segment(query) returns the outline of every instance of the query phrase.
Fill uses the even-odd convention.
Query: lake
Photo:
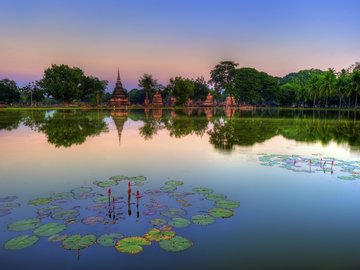
[[[206,108],[181,110],[160,109],[118,110],[0,110],[0,269],[104,269],[116,268],[123,269],[360,269],[360,233],[360,120],[359,112],[347,111],[258,109],[251,111],[227,110]]]

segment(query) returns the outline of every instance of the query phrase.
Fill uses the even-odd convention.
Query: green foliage
[[[210,90],[204,78],[205,77],[200,77],[193,81],[194,85],[194,94],[192,98],[194,101],[198,101],[199,100],[204,101],[206,98]]]
[[[109,234],[104,234],[102,235],[97,239],[97,243],[102,246],[115,246],[116,242],[124,237],[122,234],[116,233],[111,233]]]
[[[141,89],[141,90],[135,88],[135,89],[130,90],[128,93],[128,97],[131,104],[136,104],[140,105],[144,104],[145,97],[145,93],[144,90]]]
[[[145,238],[141,237],[128,237],[122,239],[116,243],[115,248],[120,252],[134,255],[139,253],[143,251],[143,246],[151,245],[151,242]]]
[[[172,231],[165,231],[154,228],[151,228],[144,236],[145,238],[150,241],[154,241],[158,242],[164,240],[168,240],[174,237],[175,237],[176,233]]]
[[[81,234],[77,234],[66,238],[62,243],[62,247],[65,249],[70,250],[78,250],[86,248],[92,245],[96,242],[96,236],[91,234],[90,234],[83,236],[79,235]]]
[[[21,235],[11,239],[5,243],[4,248],[10,250],[19,250],[27,248],[33,245],[39,241],[39,237],[38,237],[34,235]]]
[[[139,80],[138,82],[138,86],[142,88],[145,94],[146,98],[150,98],[152,100],[153,95],[154,95],[156,90],[155,89],[157,85],[157,80],[153,78],[154,77],[150,74],[145,73]]]
[[[36,206],[49,204],[51,202],[51,198],[38,198],[28,201],[28,204],[31,205]]]
[[[20,93],[15,81],[7,79],[2,79],[4,80],[0,80],[0,103],[16,103],[20,101]]]
[[[192,222],[195,224],[200,225],[209,225],[215,222],[215,220],[212,216],[208,215],[195,215],[191,217]]]
[[[185,250],[191,248],[193,244],[190,240],[180,236],[176,236],[168,240],[164,240],[159,242],[159,246],[166,251],[171,252],[180,252]]]
[[[57,223],[48,223],[38,227],[34,230],[34,234],[40,236],[50,236],[56,234],[57,234],[63,231],[67,228],[66,225]]]
[[[189,226],[191,222],[190,221],[190,220],[184,218],[180,218],[176,217],[178,218],[172,218],[170,222],[169,220],[169,225],[173,226],[171,227],[179,228],[183,228]]]
[[[180,77],[176,77],[175,79],[170,79],[170,83],[169,83],[168,87],[172,89],[172,96],[177,99],[176,100],[176,105],[180,106],[184,105],[187,101],[189,99],[193,98],[194,96],[195,85],[193,81],[192,80]]]
[[[40,219],[36,218],[31,218],[33,219],[26,219],[20,220],[16,222],[9,224],[7,228],[8,228],[9,231],[13,231],[17,232],[22,231],[26,231],[32,229],[34,229],[40,226]]]
[[[235,93],[235,84],[236,68],[238,64],[232,61],[222,61],[214,67],[210,72],[210,76],[211,78],[210,82],[214,85],[215,90],[214,97],[215,99],[219,98],[222,90],[224,90],[226,94],[234,95]]]
[[[209,214],[214,217],[219,218],[228,218],[234,215],[234,212],[232,210],[221,208],[212,208],[211,210],[210,208]]]

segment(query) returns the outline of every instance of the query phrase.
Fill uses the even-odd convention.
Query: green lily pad
[[[219,218],[228,218],[234,215],[234,211],[228,209],[218,208],[212,208],[211,210],[210,208],[209,214],[214,217]]]
[[[83,219],[82,218],[82,223],[88,225],[93,225],[101,223],[105,220],[104,219],[103,217],[95,216],[91,216],[87,217]]]
[[[63,210],[54,212],[51,217],[56,220],[65,220],[77,217],[80,214],[78,210],[74,210],[75,209],[71,210]]]
[[[62,242],[62,246],[64,249],[71,250],[78,250],[86,248],[92,245],[96,242],[96,236],[92,234],[84,235],[86,236],[82,236],[79,234],[75,234],[77,235],[73,235],[67,238]]]
[[[187,213],[186,210],[179,208],[168,208],[160,212],[161,214],[162,215],[170,218],[181,217],[186,216]]]
[[[75,194],[88,193],[92,192],[92,188],[90,187],[77,187],[79,188],[75,188],[71,190],[71,193]]]
[[[134,182],[141,182],[146,181],[146,177],[144,176],[134,176],[136,177],[132,177],[128,179],[129,181]]]
[[[115,246],[116,242],[124,237],[122,234],[116,233],[111,233],[109,234],[104,234],[100,236],[97,240],[97,243],[102,246]]]
[[[199,194],[205,195],[209,195],[209,194],[213,193],[213,190],[209,188],[203,187],[196,187],[198,188],[193,188],[192,191]]]
[[[73,196],[74,199],[79,200],[85,200],[91,198],[92,198],[96,195],[93,193],[74,193]]]
[[[126,176],[113,176],[108,179],[111,180],[118,182],[128,180],[128,177]]]
[[[56,193],[51,196],[51,199],[54,200],[66,200],[71,198],[72,197],[72,193],[70,192],[64,192],[60,193]]]
[[[39,198],[35,199],[28,201],[28,204],[31,205],[36,206],[49,204],[51,201],[51,199],[49,198]]]
[[[40,236],[49,236],[60,233],[61,232],[65,230],[66,230],[67,226],[63,224],[55,223],[48,223],[38,227],[34,230],[34,234]]]
[[[209,225],[215,222],[215,218],[209,215],[195,215],[191,217],[191,219],[194,224],[201,225]]]
[[[117,181],[113,180],[108,180],[106,181],[94,181],[93,184],[97,186],[102,188],[106,188],[110,186],[115,186],[119,183]]]
[[[339,176],[336,178],[343,180],[345,180],[352,181],[356,179],[356,177],[352,176]]]
[[[150,220],[150,223],[155,226],[161,226],[166,224],[166,221],[163,219],[158,218]]]
[[[8,230],[11,231],[16,231],[16,232],[20,231],[24,231],[32,229],[34,229],[40,226],[40,219],[36,218],[31,218],[33,219],[28,219],[20,220],[16,222],[12,223],[8,225]]]
[[[216,206],[220,208],[228,208],[232,209],[237,208],[240,206],[240,203],[235,201],[225,200],[221,200],[216,202]]]
[[[169,225],[173,226],[171,227],[179,228],[183,228],[189,226],[191,224],[190,220],[183,218],[173,218],[170,222],[169,220]]]
[[[65,240],[68,236],[66,235],[53,234],[55,235],[51,235],[48,239],[49,242],[61,242]]]
[[[68,218],[64,220],[64,224],[68,225],[72,225],[77,223],[79,220],[76,218]]]
[[[156,241],[158,242],[163,240],[167,240],[172,238],[175,237],[176,233],[173,231],[164,231],[154,228],[150,229],[144,236],[147,240],[152,241]]]
[[[62,209],[61,207],[57,206],[46,206],[48,207],[44,207],[37,210],[38,218],[42,218],[50,216],[51,214]]]
[[[176,236],[168,240],[164,240],[159,242],[159,246],[166,251],[171,252],[179,252],[183,251],[192,247],[193,243],[189,240],[183,237],[180,236]]]
[[[208,195],[205,197],[209,200],[217,201],[221,200],[225,200],[227,197],[226,195],[214,193],[212,193]]]
[[[166,185],[161,187],[160,186],[160,190],[166,192],[171,192],[176,190],[177,188],[176,186]]]
[[[39,237],[34,235],[21,235],[11,239],[5,243],[4,248],[10,250],[19,250],[27,248],[35,244],[39,239]]]
[[[145,238],[141,237],[128,237],[122,239],[115,244],[115,248],[120,252],[130,254],[137,254],[143,251],[143,247],[141,246],[146,246],[151,244],[152,243]]]
[[[184,182],[175,180],[168,180],[170,181],[166,181],[165,184],[165,185],[176,186],[180,186],[184,184]]]
[[[108,197],[106,196],[100,196],[96,198],[93,200],[95,203],[108,203],[109,201]]]

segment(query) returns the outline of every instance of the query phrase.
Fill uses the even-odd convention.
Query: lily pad
[[[128,177],[126,176],[113,176],[108,179],[111,180],[118,182],[128,180]]]
[[[172,238],[175,237],[176,233],[173,231],[164,231],[154,228],[150,229],[144,236],[147,240],[152,241],[156,241],[158,242],[163,240],[167,240]]]
[[[67,229],[66,225],[57,223],[48,223],[38,227],[34,230],[34,234],[40,236],[50,236],[56,234],[57,234]]]
[[[179,228],[183,228],[189,226],[191,222],[190,221],[190,220],[183,218],[173,218],[170,222],[169,220],[169,225],[173,226],[171,227]]]
[[[62,209],[61,207],[57,206],[46,206],[48,207],[44,207],[37,210],[38,218],[44,218],[49,216],[53,213]]]
[[[120,252],[130,254],[137,254],[143,251],[143,247],[141,246],[147,246],[151,244],[152,243],[145,238],[141,237],[128,237],[122,239],[115,244],[115,248]]]
[[[134,182],[141,182],[146,181],[146,177],[144,176],[134,176],[136,177],[132,177],[128,179],[129,181]]]
[[[80,214],[78,210],[63,210],[59,211],[53,212],[51,217],[56,220],[64,220],[74,218],[78,216]]]
[[[156,189],[150,189],[152,190],[147,190],[144,192],[146,195],[153,196],[159,196],[164,194],[164,192],[160,190]]]
[[[48,239],[49,242],[61,242],[65,240],[68,236],[66,235],[53,234],[55,235],[51,235]]]
[[[166,251],[171,252],[180,252],[185,250],[191,248],[193,244],[190,240],[180,236],[176,236],[168,240],[164,240],[159,242],[159,246]]]
[[[220,208],[227,208],[231,209],[238,208],[240,205],[240,203],[235,201],[227,200],[221,200],[216,202],[216,206]]]
[[[27,248],[35,244],[39,239],[39,237],[34,235],[21,235],[11,239],[5,243],[4,248],[10,250],[19,250]]]
[[[228,218],[234,215],[234,212],[232,210],[220,208],[212,208],[211,210],[210,208],[209,214],[214,217],[219,218]]]
[[[162,211],[161,210],[161,215],[171,218],[180,217],[186,216],[187,213],[186,210],[179,208],[168,208]]]
[[[213,193],[213,190],[209,188],[203,187],[196,187],[198,188],[193,188],[192,191],[199,194],[205,195],[209,195],[209,194]]]
[[[125,236],[121,235],[123,234],[117,233],[112,233],[108,234],[104,234],[100,236],[97,240],[97,243],[102,246],[115,246],[116,242]]]
[[[156,218],[158,219],[154,219],[150,220],[150,223],[155,226],[161,226],[166,224],[166,221],[164,219]]]
[[[90,187],[77,187],[79,188],[75,188],[71,190],[71,193],[76,194],[88,193],[92,192],[92,188]]]
[[[336,178],[343,180],[345,180],[352,181],[356,179],[354,176],[339,176]]]
[[[74,199],[79,200],[85,200],[91,198],[92,198],[96,195],[93,193],[74,193],[73,196]]]
[[[176,186],[166,185],[164,186],[163,186],[159,189],[162,191],[167,192],[171,192],[176,190],[177,188]]]
[[[62,246],[64,249],[71,250],[78,250],[86,248],[92,245],[96,242],[96,236],[92,234],[90,234],[82,236],[80,234],[76,234],[67,238],[62,242]]]
[[[201,225],[209,225],[215,222],[215,220],[212,216],[208,215],[195,215],[194,217],[193,215],[191,219],[194,224]]]
[[[93,184],[97,186],[102,188],[106,188],[110,186],[115,186],[119,183],[117,181],[113,180],[108,180],[106,181],[94,181]]]
[[[109,201],[108,197],[106,196],[100,196],[96,198],[93,200],[95,203],[108,203]]]
[[[51,199],[49,198],[39,198],[35,199],[28,201],[28,204],[31,205],[36,206],[49,204],[51,201]]]
[[[103,217],[95,216],[91,216],[87,217],[83,219],[82,218],[82,223],[88,225],[93,225],[101,223],[105,220],[104,219]]]
[[[217,201],[221,200],[225,200],[227,197],[226,195],[214,193],[212,193],[208,195],[205,197],[209,200]]]
[[[64,192],[60,193],[56,193],[51,196],[51,199],[54,200],[63,200],[70,199],[72,197],[72,193],[70,192]]]
[[[19,198],[16,196],[7,196],[5,197],[1,197],[0,199],[0,203],[7,202],[11,202],[16,200]]]
[[[184,182],[175,180],[168,180],[170,181],[166,181],[165,184],[165,185],[176,186],[180,186],[184,184]]]
[[[51,203],[51,205],[57,206],[62,205],[70,204],[72,201],[68,199],[59,199],[57,200],[53,200]]]
[[[64,224],[68,225],[72,225],[77,223],[79,220],[76,218],[68,218],[64,220]]]
[[[34,229],[40,226],[40,219],[36,218],[31,218],[33,219],[28,219],[20,220],[16,222],[12,223],[8,225],[8,230],[11,231],[17,231],[15,232],[30,230],[30,229]]]
[[[8,209],[19,207],[21,206],[21,204],[16,202],[6,202],[8,203],[4,203],[0,204],[0,208],[10,208]]]
[[[102,210],[107,208],[107,205],[102,203],[96,203],[94,204],[88,205],[86,208],[87,210],[96,211]]]

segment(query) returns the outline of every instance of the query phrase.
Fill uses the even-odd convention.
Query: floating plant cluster
[[[34,207],[35,217],[16,221],[7,225],[8,231],[23,233],[7,241],[4,245],[5,249],[12,250],[19,250],[33,246],[42,238],[46,237],[49,243],[57,243],[65,250],[82,250],[95,244],[105,247],[112,247],[121,253],[132,254],[138,254],[147,246],[156,243],[165,251],[178,252],[191,248],[194,243],[185,237],[178,235],[175,230],[194,225],[206,226],[215,223],[217,219],[231,218],[235,213],[234,209],[240,207],[240,202],[228,200],[226,195],[215,193],[212,189],[204,187],[197,187],[185,191],[183,181],[172,180],[166,181],[161,188],[142,190],[147,181],[146,177],[140,176],[135,177],[119,176],[114,176],[105,181],[93,181],[94,187],[78,187],[67,192],[57,193],[45,198],[36,198],[28,201],[29,207]],[[136,211],[132,217],[140,218],[150,227],[144,234],[136,236],[126,236],[120,231],[124,228],[124,221],[132,215],[132,209],[136,205]],[[19,203],[15,202],[18,198],[14,196],[0,198],[0,216],[9,215],[14,207],[20,207]],[[87,228],[83,230],[88,232],[90,227],[90,233],[66,235],[66,231],[72,224],[81,224]],[[113,232],[100,235],[91,234],[91,226],[103,226],[105,231],[113,230]],[[94,215],[87,215],[90,211]]]
[[[338,179],[345,180],[353,180],[360,179],[360,162],[356,161],[347,161],[334,158],[330,157],[320,157],[320,155],[314,154],[312,158],[306,157],[302,157],[298,155],[270,154],[258,154],[259,158],[260,164],[264,166],[275,166],[289,170],[294,172],[313,173],[328,173],[337,176]]]

